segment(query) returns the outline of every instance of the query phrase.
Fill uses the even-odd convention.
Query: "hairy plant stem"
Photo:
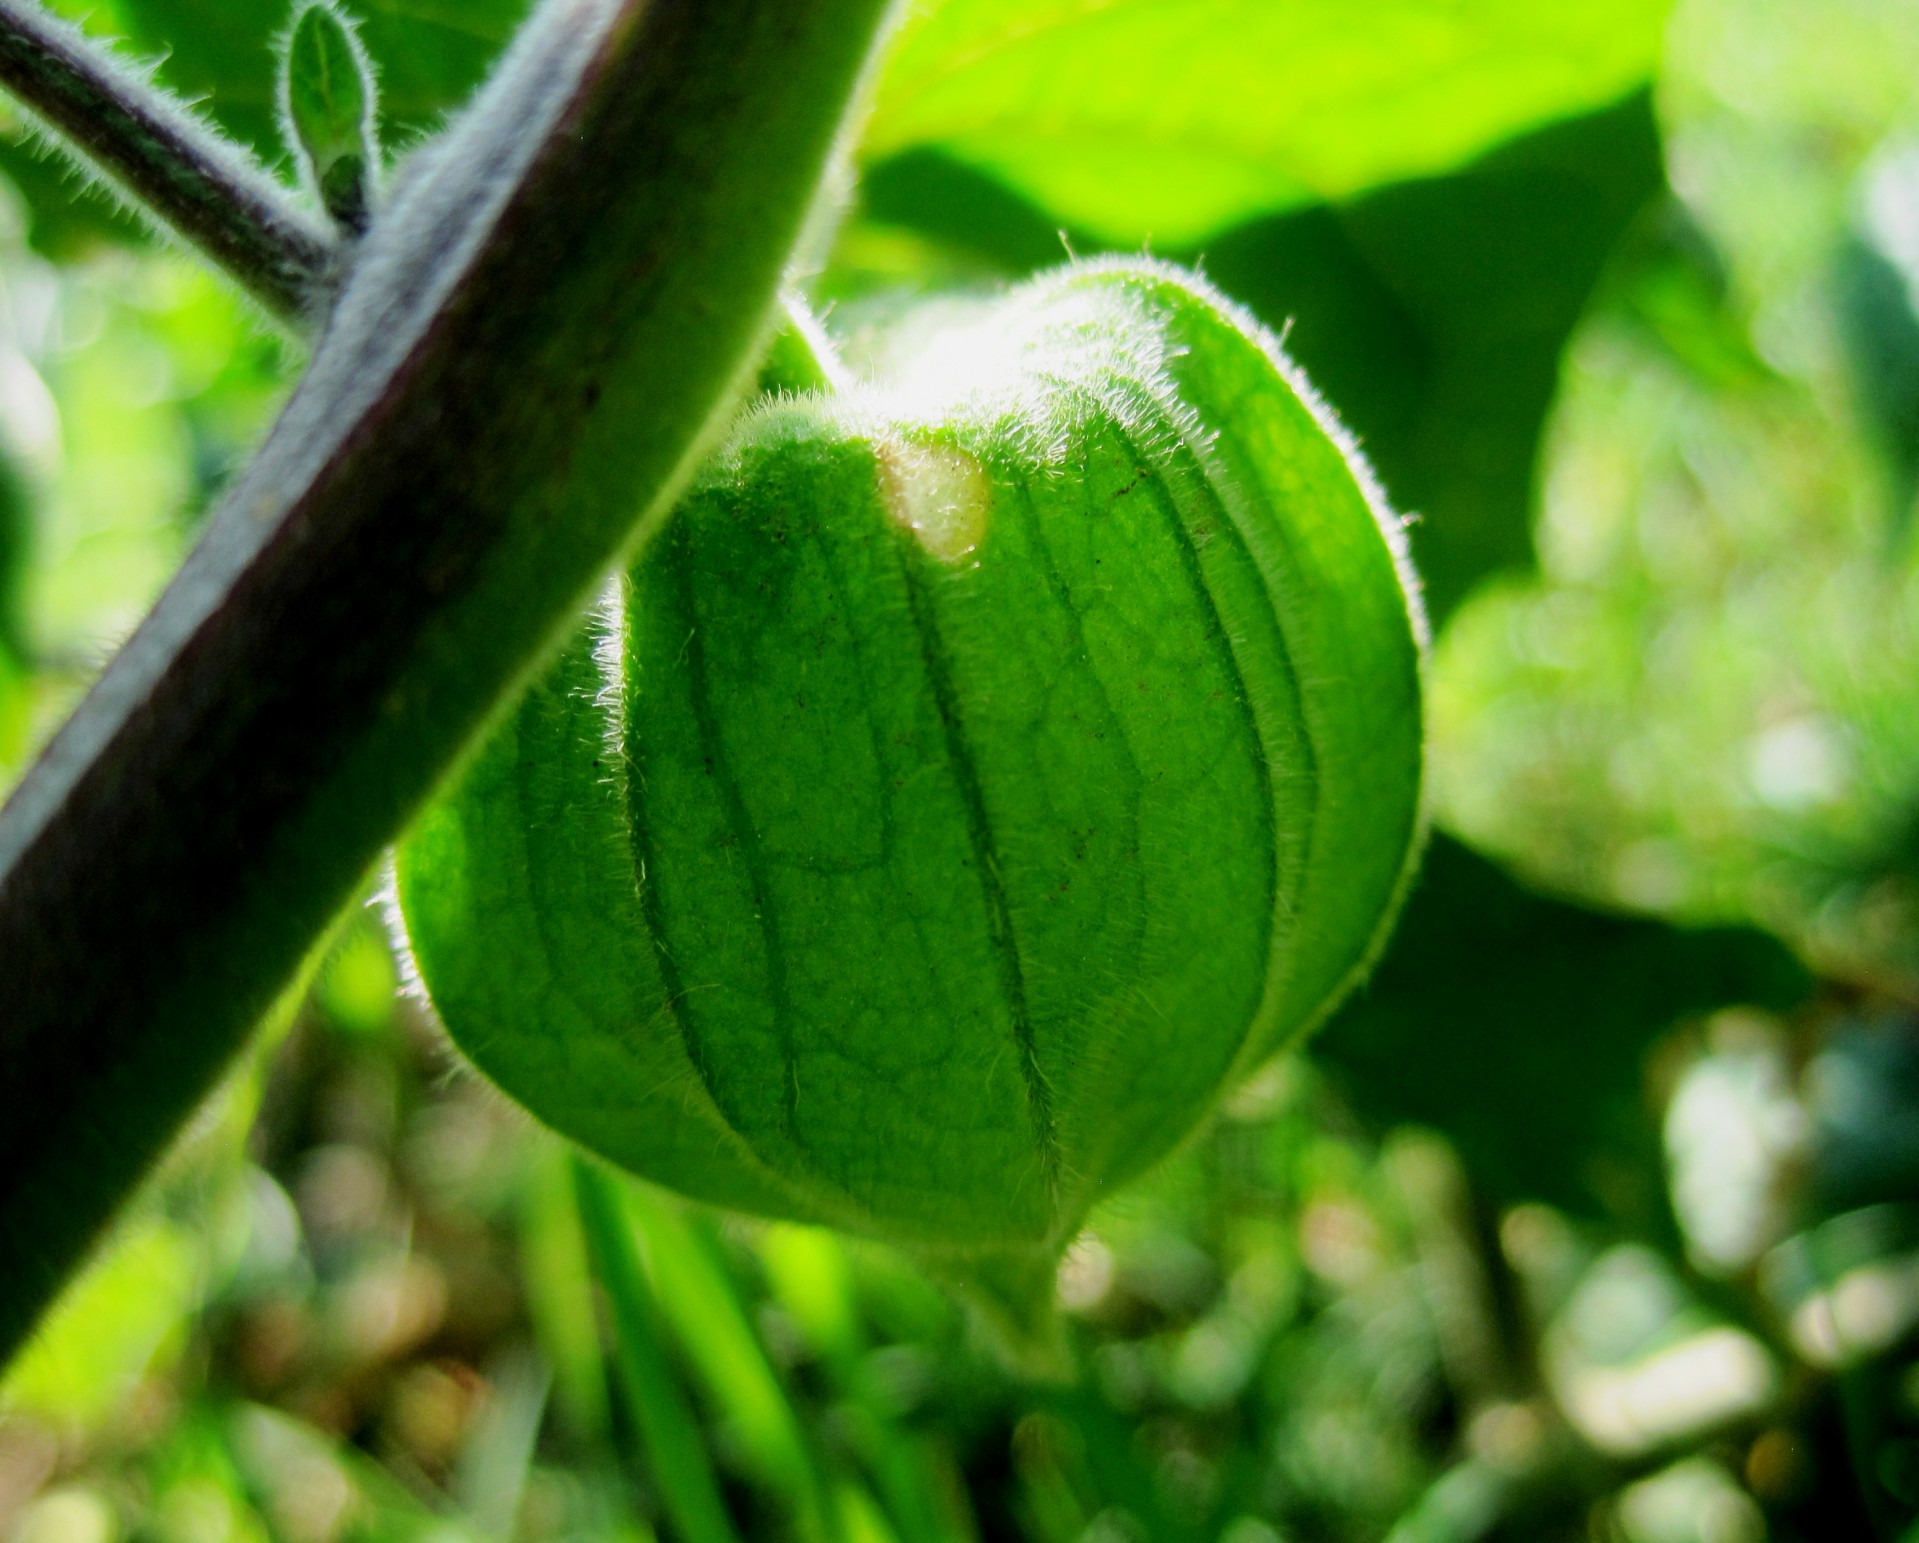
[[[0,0],[0,84],[109,177],[139,206],[227,271],[273,314],[297,326],[306,327],[337,263],[337,243],[330,228],[308,212],[248,154],[223,138],[180,103],[142,78],[70,25],[48,15],[29,0]]]
[[[777,290],[839,137],[888,0],[546,0],[477,101],[444,138],[416,154],[363,242],[294,398],[170,587],[0,813],[0,1294],[0,1357],[16,1344],[119,1203],[243,1043],[248,1029],[432,786],[569,625],[606,566],[658,523],[709,435],[724,423],[774,322]]]

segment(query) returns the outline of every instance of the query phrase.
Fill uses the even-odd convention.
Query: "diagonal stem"
[[[138,205],[235,278],[272,314],[303,329],[330,283],[337,260],[337,243],[329,228],[309,213],[245,151],[226,140],[179,102],[128,68],[76,28],[47,14],[30,0],[0,0],[0,84],[122,189]]]
[[[443,138],[417,151],[356,255],[298,391],[173,582],[0,812],[0,1359],[16,1344],[126,1194],[244,1042],[247,1030],[446,769],[564,632],[608,565],[658,525],[704,444],[725,422],[775,317],[778,289],[838,143],[889,0],[545,0],[476,102]]]

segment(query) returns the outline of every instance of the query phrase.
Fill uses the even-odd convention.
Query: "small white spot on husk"
[[[914,535],[932,557],[952,565],[972,555],[984,539],[991,505],[991,484],[977,459],[955,446],[890,440],[877,447],[883,500],[891,520]]]

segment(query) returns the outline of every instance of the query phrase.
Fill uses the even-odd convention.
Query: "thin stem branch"
[[[289,192],[242,150],[226,140],[176,100],[135,73],[77,29],[45,13],[30,0],[0,0],[0,84],[117,184],[141,207],[238,280],[269,312],[296,325],[307,325],[337,263],[337,242],[328,227],[302,209]]]

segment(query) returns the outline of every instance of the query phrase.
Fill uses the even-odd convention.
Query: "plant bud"
[[[418,825],[398,857],[399,901],[419,974],[454,1039],[482,1070],[553,1128],[656,1183],[725,1207],[840,1226],[901,1244],[1000,1305],[1002,1325],[1017,1335],[1090,1205],[1187,1136],[1233,1082],[1321,1018],[1374,956],[1414,856],[1421,822],[1420,625],[1394,524],[1348,444],[1272,340],[1192,277],[1155,265],[1075,266],[1016,291],[888,391],[768,402],[749,414],[583,632]]]
[[[376,133],[376,89],[370,62],[351,24],[325,0],[317,0],[298,13],[282,45],[281,100],[283,131],[310,185],[331,217],[344,228],[357,233],[365,229],[371,205],[371,188],[377,166]]]

